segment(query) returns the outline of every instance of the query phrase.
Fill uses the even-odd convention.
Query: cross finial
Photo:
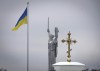
[[[71,57],[70,52],[72,49],[70,49],[70,44],[72,43],[76,43],[78,41],[74,40],[71,40],[70,36],[71,36],[70,30],[68,34],[67,33],[68,37],[68,39],[67,37],[65,41],[63,38],[62,43],[66,42],[68,45],[68,52],[67,50],[68,55],[67,58],[68,56],[67,61],[70,62],[71,62],[71,58],[69,57]]]

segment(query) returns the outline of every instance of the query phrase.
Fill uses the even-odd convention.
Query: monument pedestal
[[[53,65],[55,70],[58,71],[80,71],[85,70],[85,64],[84,64],[77,62],[59,62],[54,64]]]

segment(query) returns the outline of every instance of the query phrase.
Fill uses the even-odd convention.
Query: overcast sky
[[[66,39],[68,31],[70,30],[72,34],[71,37],[72,39],[76,39],[78,42],[76,44],[72,44],[71,46],[72,50],[71,55],[72,61],[79,62],[83,63],[84,65],[85,63],[88,68],[100,68],[100,0],[30,0],[29,11],[29,30],[30,38],[29,42],[30,56],[30,71],[47,71],[48,63],[48,41],[47,24],[48,16],[50,19],[50,30],[53,35],[54,33],[54,28],[57,26],[59,28],[58,47],[58,53],[57,62],[66,61],[67,59],[67,53],[66,55],[67,48],[66,44],[62,43],[61,41],[62,39]],[[16,31],[15,32],[11,30],[15,25],[21,15],[25,9],[26,7],[27,0],[0,0],[0,68],[2,67],[7,69],[9,71],[26,71],[26,54],[27,42],[26,38],[27,30],[27,25],[24,25],[22,26]]]

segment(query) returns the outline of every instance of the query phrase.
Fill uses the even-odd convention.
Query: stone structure
[[[49,26],[49,17],[48,20],[48,29],[47,30],[49,39],[48,42],[48,71],[54,71],[54,69],[53,64],[56,63],[57,52],[58,42],[57,40],[58,36],[58,32],[59,32],[57,27],[55,27],[55,35],[53,35],[50,33]]]
[[[83,64],[79,62],[60,62],[53,64],[53,65],[56,71],[81,71],[86,70],[86,68],[85,64]]]

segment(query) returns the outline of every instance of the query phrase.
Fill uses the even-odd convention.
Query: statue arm
[[[48,29],[47,28],[48,36],[48,38],[50,34],[50,30]]]
[[[49,27],[47,30],[48,33],[50,33]]]
[[[48,18],[48,25],[47,32],[50,33],[49,26],[49,16]]]

